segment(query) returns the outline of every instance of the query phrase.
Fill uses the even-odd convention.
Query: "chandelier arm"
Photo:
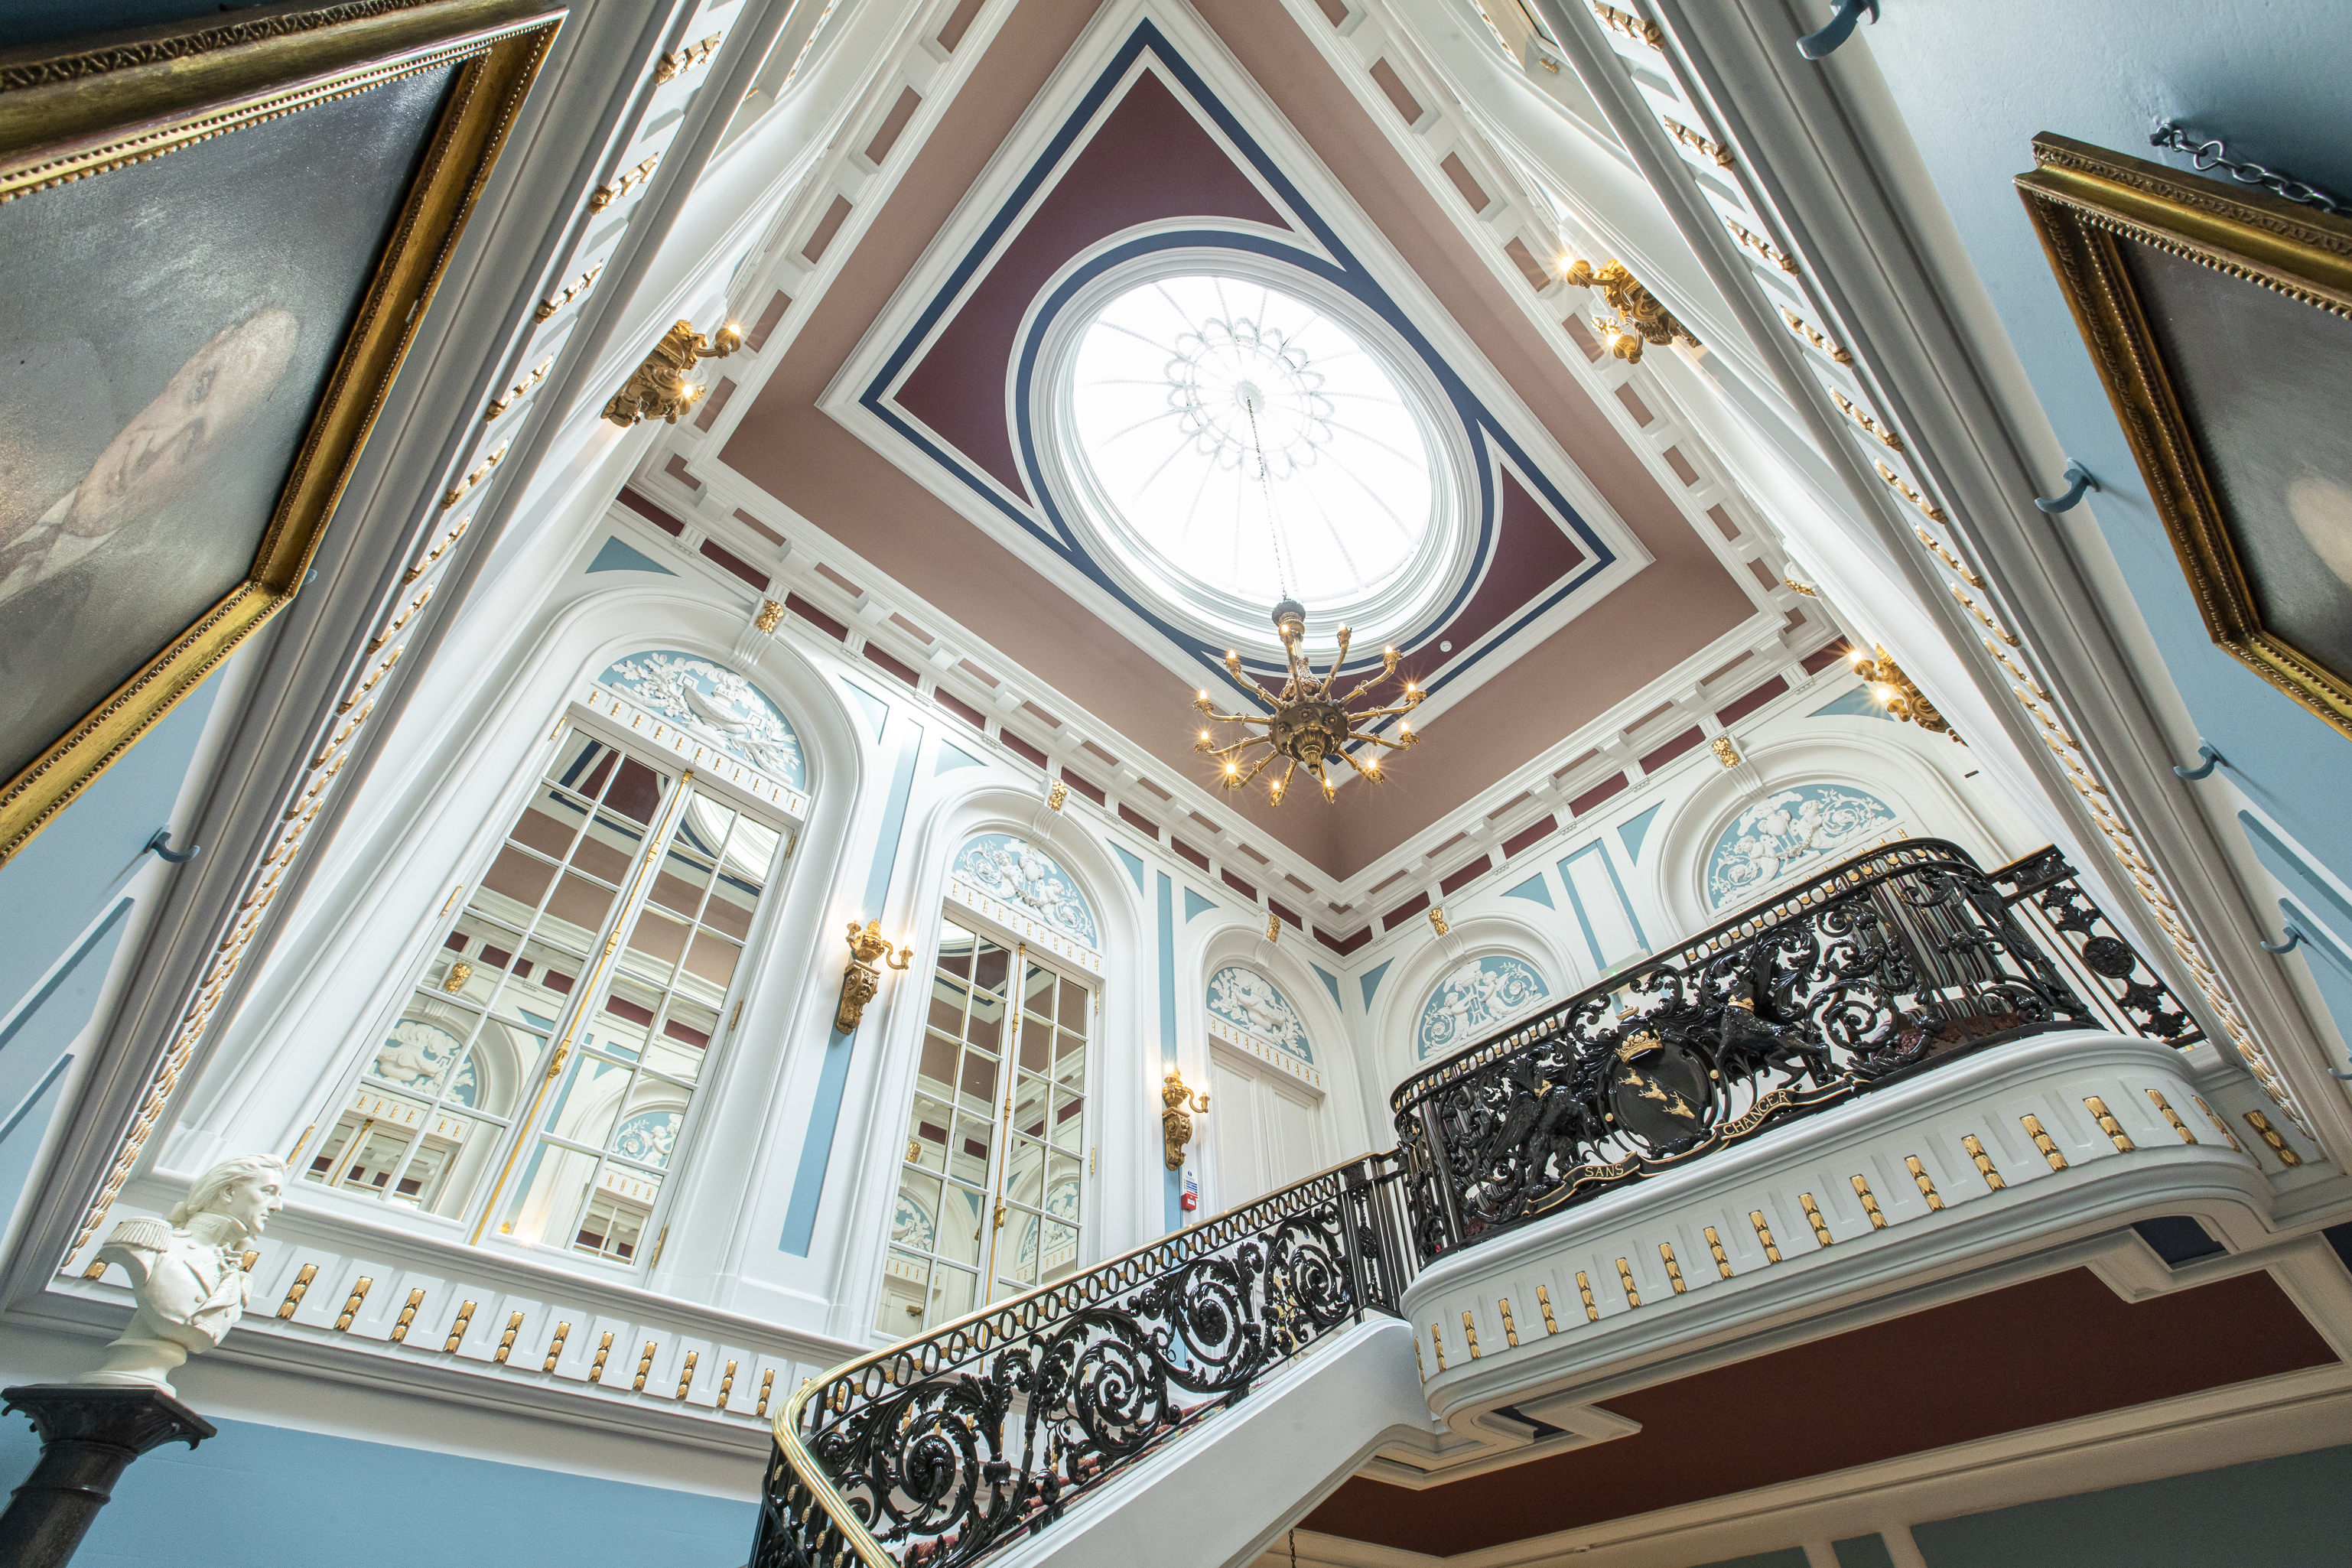
[[[1409,741],[1396,742],[1366,732],[1359,731],[1350,731],[1349,738],[1350,742],[1361,742],[1388,749],[1400,750],[1408,749],[1416,742]],[[1346,755],[1344,751],[1339,754]]]
[[[1227,773],[1222,782],[1226,789],[1239,789],[1250,783],[1275,759],[1275,753],[1269,752],[1266,756],[1261,757],[1244,772],[1238,773]]]
[[[1216,723],[1252,723],[1271,725],[1274,721],[1273,716],[1239,713],[1227,714],[1204,710],[1206,718]]]
[[[1350,722],[1360,723],[1369,720],[1383,717],[1408,714],[1420,706],[1417,700],[1386,708],[1368,710],[1349,715]]]
[[[1392,671],[1384,670],[1368,678],[1339,700],[1343,706],[1364,695],[1391,678]]]

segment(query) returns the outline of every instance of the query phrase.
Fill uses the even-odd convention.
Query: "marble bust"
[[[285,1163],[271,1154],[240,1156],[221,1163],[201,1175],[165,1221],[128,1218],[116,1226],[98,1252],[100,1261],[121,1267],[131,1279],[138,1309],[120,1337],[109,1345],[104,1365],[74,1380],[82,1384],[149,1384],[173,1393],[169,1373],[193,1354],[215,1347],[240,1317],[247,1300],[251,1281],[242,1266],[242,1252],[283,1205]]]

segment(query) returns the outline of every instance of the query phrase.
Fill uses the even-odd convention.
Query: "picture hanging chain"
[[[2252,163],[2230,159],[2224,142],[2217,138],[2199,142],[2179,122],[2168,120],[2159,124],[2149,139],[2152,146],[2180,151],[2189,156],[2193,168],[2203,173],[2220,167],[2239,184],[2261,186],[2284,199],[2315,206],[2329,214],[2341,215],[2347,211],[2346,202],[2303,181]]]

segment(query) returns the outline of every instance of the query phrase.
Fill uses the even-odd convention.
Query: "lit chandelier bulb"
[[[1377,781],[1381,777],[1380,763],[1376,759],[1367,763],[1361,771],[1367,778]]]
[[[1204,729],[1200,731],[1200,740],[1203,742],[1208,742],[1211,738],[1211,731]]]

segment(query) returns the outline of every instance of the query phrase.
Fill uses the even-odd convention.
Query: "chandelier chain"
[[[1266,515],[1280,595],[1286,600],[1292,596],[1286,552],[1271,489],[1269,468],[1255,416],[1255,400],[1244,399],[1243,405],[1249,422],[1253,449],[1257,458],[1258,474],[1266,509]]]

